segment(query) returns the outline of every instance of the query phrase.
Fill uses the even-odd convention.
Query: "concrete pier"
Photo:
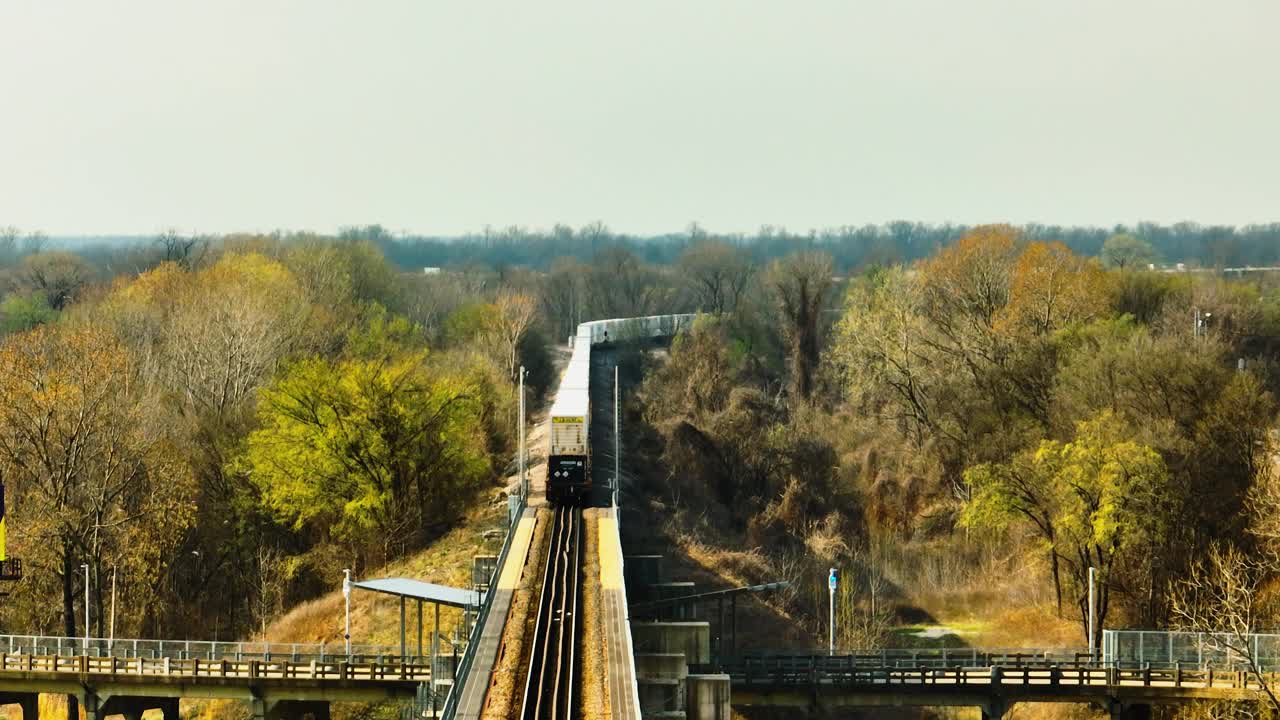
[[[637,651],[642,653],[683,654],[688,664],[705,664],[710,662],[710,624],[705,621],[687,621],[685,622],[631,622],[631,629]]]

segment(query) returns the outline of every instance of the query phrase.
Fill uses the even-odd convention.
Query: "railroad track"
[[[531,650],[521,715],[522,720],[567,720],[573,717],[573,705],[577,690],[578,674],[576,651],[578,610],[581,590],[581,542],[582,511],[577,508],[556,508],[540,601]]]

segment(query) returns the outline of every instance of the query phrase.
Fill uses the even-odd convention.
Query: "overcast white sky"
[[[602,220],[615,230],[646,234],[678,230],[695,220],[713,230],[750,231],[767,222],[794,230],[897,219],[1108,224],[1141,220],[1241,223],[1280,220],[1280,3],[1273,0],[926,0],[829,1],[678,0],[489,2],[266,0],[0,0],[0,223],[57,234],[306,229],[327,232],[348,224],[379,223],[394,230],[449,234],[517,223],[533,228]]]

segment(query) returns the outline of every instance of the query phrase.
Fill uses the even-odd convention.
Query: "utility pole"
[[[1088,641],[1089,654],[1091,661],[1096,661],[1097,657],[1096,652],[1095,626],[1096,610],[1096,595],[1095,578],[1096,572],[1095,568],[1091,566],[1088,570]]]
[[[524,382],[527,371],[522,364],[519,369],[519,479],[522,497],[528,502],[528,490],[526,472],[525,426],[526,422],[525,413],[525,399]]]
[[[90,577],[88,564],[82,564],[85,579],[84,590],[84,608],[85,616],[84,639],[84,654],[88,656],[88,649],[90,638]]]
[[[344,637],[346,656],[350,658],[351,652],[350,617],[351,575],[351,569],[344,569],[343,593],[345,604],[345,616]]]
[[[109,630],[109,647],[113,647],[114,637],[114,627],[116,603],[116,587],[117,569],[113,564],[112,571],[112,579],[111,602]]]
[[[615,505],[617,495],[620,491],[620,399],[619,368],[615,363],[614,392],[615,426],[614,430],[615,440],[615,468],[614,479]]]

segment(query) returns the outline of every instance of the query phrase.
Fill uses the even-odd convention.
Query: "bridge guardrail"
[[[348,656],[342,644],[192,641],[178,640],[78,638],[30,635],[0,635],[0,653],[45,656],[76,656],[161,659],[240,660],[254,659],[269,660],[288,659],[295,662],[315,660],[322,661],[344,659],[359,662],[382,662],[399,659],[399,648],[382,645],[352,645],[352,653]],[[416,656],[407,656],[406,661],[426,661]]]
[[[345,681],[430,681],[430,662],[349,662],[345,659],[321,661],[263,660],[258,659],[238,660],[222,659],[216,660],[160,658],[102,656],[18,655],[0,653],[0,673],[35,673],[93,675],[122,675],[205,678],[340,680]]]
[[[479,644],[479,637],[487,621],[496,592],[487,592],[476,615],[461,657],[454,667],[453,680],[446,697],[440,715],[447,720],[452,720],[456,713],[458,700],[464,690],[474,659],[474,653]],[[509,553],[519,521],[527,505],[527,498],[521,496],[509,523],[504,541],[496,560],[494,574],[490,581],[490,587],[496,587],[496,577],[500,573]],[[409,709],[410,716],[425,717],[422,708],[415,707]],[[435,697],[431,693],[431,704],[435,704]]]
[[[734,687],[769,687],[830,685],[851,687],[870,686],[975,686],[980,689],[1015,686],[1043,689],[1055,687],[1110,687],[1125,686],[1253,692],[1263,689],[1257,677],[1243,670],[1184,668],[1179,665],[1171,668],[1105,666],[1085,661],[1072,664],[1045,661],[985,666],[876,666],[876,656],[812,656],[768,656],[733,658],[711,665],[690,667],[690,673],[715,672],[729,675]],[[1273,683],[1277,675],[1268,673]]]
[[[1204,633],[1176,631],[1130,630],[1103,630],[1102,657],[1105,662],[1119,665],[1148,664],[1154,667],[1172,667],[1179,664],[1184,667],[1247,668],[1250,656],[1263,671],[1280,671],[1280,634],[1261,634],[1235,635],[1228,633]]]

